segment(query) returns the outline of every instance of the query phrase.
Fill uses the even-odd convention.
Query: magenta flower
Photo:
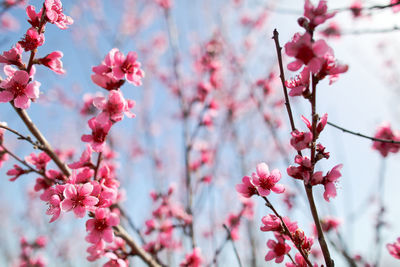
[[[165,9],[168,9],[172,7],[172,0],[156,0],[156,3],[160,6]]]
[[[46,15],[46,19],[51,23],[54,24],[61,29],[67,29],[69,25],[73,25],[73,19],[63,13],[62,4],[60,0],[45,0]]]
[[[292,177],[296,179],[304,180],[307,184],[310,178],[311,164],[311,160],[307,157],[301,157],[300,155],[296,155],[295,159],[295,163],[296,163],[300,166],[289,166],[287,169],[287,174]]]
[[[38,155],[38,156],[33,153],[32,152],[29,156],[25,157],[25,160],[29,163],[34,164],[38,171],[39,170],[45,170],[48,163],[52,159],[44,152],[43,152]]]
[[[39,64],[41,64],[49,68],[58,74],[65,74],[65,70],[63,68],[63,64],[61,60],[59,59],[63,57],[63,53],[60,51],[56,51],[47,55],[46,57],[38,59]]]
[[[2,55],[0,55],[0,63],[11,64],[11,65],[22,66],[22,55],[23,49],[22,47],[18,42],[15,46],[8,51],[4,51]]]
[[[110,51],[105,57],[101,64],[92,68],[92,69],[94,73],[91,77],[93,82],[99,86],[107,90],[115,90],[119,88],[123,85],[125,81],[122,79],[117,79],[114,75],[112,71],[113,67],[115,66],[115,62],[114,59],[115,53],[119,51],[116,47],[110,50]]]
[[[277,236],[276,237],[278,242],[277,242],[273,240],[268,240],[267,245],[270,249],[270,250],[265,257],[265,261],[269,261],[275,259],[276,264],[277,263],[281,263],[284,259],[285,256],[291,249],[289,245],[285,243],[285,239],[281,237]]]
[[[182,267],[200,267],[203,262],[203,258],[202,257],[200,248],[197,247],[193,249],[192,253],[188,254],[185,256],[185,260],[181,262],[179,266]]]
[[[19,165],[14,164],[14,168],[9,170],[6,174],[9,176],[14,176],[8,180],[12,182],[19,178],[19,177],[27,172],[27,171],[18,166]]]
[[[302,35],[296,33],[293,38],[291,42],[286,43],[285,48],[286,54],[291,57],[295,57],[297,59],[287,65],[288,69],[292,71],[296,71],[300,69],[304,65],[308,66],[310,70],[314,74],[319,72],[322,66],[323,62],[323,57],[327,52],[331,50],[324,40],[319,40],[315,42],[311,42],[311,36],[308,32]]]
[[[272,231],[282,232],[283,228],[280,219],[276,216],[271,214],[267,214],[269,215],[263,217],[262,220],[263,225],[260,228],[260,230],[265,232]]]
[[[26,11],[27,15],[29,18],[28,22],[35,28],[39,28],[40,24],[40,20],[42,15],[42,10],[39,11],[41,12],[36,13],[35,8],[34,6],[30,5],[26,7]]]
[[[387,244],[386,246],[389,252],[394,258],[399,259],[400,259],[400,238],[398,238],[397,241],[391,244]]]
[[[108,120],[108,122],[104,124],[100,124],[100,123],[96,121],[96,118],[91,118],[88,122],[89,127],[93,130],[91,135],[82,135],[81,140],[84,142],[89,142],[93,150],[97,152],[101,152],[103,149],[105,145],[106,138],[110,129],[112,125]]]
[[[258,192],[261,196],[267,196],[269,195],[271,190],[276,193],[283,193],[285,190],[284,186],[280,184],[276,184],[281,178],[281,174],[279,170],[275,169],[271,171],[271,174],[269,171],[268,165],[265,163],[261,163],[257,165],[256,169],[256,173],[252,173],[252,179],[253,183],[256,187]]]
[[[324,232],[328,232],[332,230],[337,230],[341,222],[339,219],[329,216],[327,216],[321,220],[321,225]]]
[[[47,202],[48,204],[48,209],[46,212],[47,215],[52,215],[52,218],[50,219],[50,223],[55,221],[60,215],[61,211],[61,207],[60,206],[61,202],[64,198],[64,197],[63,193],[66,186],[64,185],[56,185],[55,187],[51,187],[45,190],[43,194],[40,197],[40,199]]]
[[[132,118],[136,115],[130,112],[130,109],[134,107],[135,102],[131,100],[125,100],[120,90],[113,90],[109,92],[108,101],[103,97],[96,97],[93,101],[93,105],[103,111],[96,117],[96,121],[102,124],[106,124],[110,122],[117,122],[122,120],[125,112],[128,118]]]
[[[98,203],[98,198],[91,196],[92,191],[94,186],[88,183],[81,185],[71,184],[67,184],[64,190],[63,194],[65,199],[61,202],[60,206],[62,211],[67,212],[73,210],[76,217],[81,218],[85,216],[87,210],[93,210],[94,206]]]
[[[252,180],[252,178],[248,176],[244,176],[242,179],[242,184],[237,184],[235,187],[237,192],[240,193],[243,197],[248,198],[249,198],[253,195],[257,195],[257,189],[253,184],[251,180]]]
[[[43,34],[41,32],[40,35],[36,29],[32,27],[33,28],[28,29],[26,33],[24,38],[20,41],[18,43],[23,47],[25,51],[32,51],[36,49],[38,47],[42,45],[43,45],[45,38]]]
[[[137,60],[137,54],[134,52],[129,52],[125,58],[123,53],[119,51],[115,51],[114,58],[115,66],[113,66],[112,72],[117,79],[122,79],[126,76],[127,81],[135,85],[136,86],[140,86],[142,83],[141,79],[144,78],[144,72],[140,68],[141,64]]]
[[[128,267],[128,263],[124,260],[120,258],[115,254],[111,252],[108,252],[103,255],[105,256],[110,259],[110,260],[103,265],[103,267]]]
[[[95,244],[102,240],[106,241],[106,242],[110,243],[114,240],[114,235],[112,227],[119,225],[119,218],[117,214],[112,212],[111,213],[109,209],[99,208],[95,210],[95,216],[93,219],[89,219],[86,223],[86,229],[89,233],[85,239],[90,243]]]
[[[300,151],[309,147],[310,144],[313,139],[313,136],[311,132],[300,132],[297,130],[296,130],[291,133],[292,137],[290,141],[290,144],[298,151]]]
[[[299,253],[298,252],[295,256],[295,263],[291,263],[291,262],[285,264],[286,267],[308,267],[308,265],[306,261],[304,260],[303,256]],[[317,264],[314,266],[318,266]]]
[[[399,141],[400,141],[400,135],[397,131],[393,132],[391,128],[390,123],[383,123],[382,125],[378,127],[377,131],[374,136],[375,138],[388,140]],[[400,150],[400,145],[398,144],[387,143],[376,141],[374,141],[372,147],[374,149],[379,151],[383,157],[387,157],[389,153],[396,153]]]
[[[0,102],[8,102],[14,99],[14,105],[18,108],[27,109],[30,105],[32,100],[34,100],[39,97],[39,91],[40,83],[36,81],[29,83],[29,76],[27,72],[22,70],[17,70],[14,74],[10,79],[5,80],[0,83],[0,87],[4,88],[4,90],[0,92]]]
[[[337,182],[337,179],[341,177],[341,175],[340,171],[343,166],[344,165],[340,164],[332,168],[332,170],[327,173],[326,176],[322,176],[322,172],[315,172],[312,177],[311,181],[312,185],[322,184],[325,188],[324,196],[325,200],[329,202],[329,198],[334,197],[337,195],[335,183]]]
[[[310,77],[310,71],[308,67],[304,67],[304,68],[299,75],[298,75],[294,78],[285,82],[286,86],[291,89],[289,93],[290,96],[300,96],[309,89]]]
[[[327,13],[327,9],[328,9],[327,5],[327,1],[323,0],[320,0],[318,6],[314,7],[310,0],[306,0],[304,6],[304,16],[309,19],[310,23],[309,24],[311,29],[313,29],[317,26],[323,23],[328,19],[333,17],[336,13]]]

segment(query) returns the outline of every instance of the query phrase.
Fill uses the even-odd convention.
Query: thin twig
[[[38,141],[33,141],[30,136],[25,136],[19,133],[19,132],[4,125],[0,124],[0,128],[2,128],[18,136],[18,139],[27,141],[35,147],[41,150],[45,149],[44,148]]]
[[[389,140],[385,139],[381,139],[373,137],[368,136],[363,134],[346,129],[333,123],[328,121],[327,124],[333,127],[343,131],[344,132],[361,137],[372,140],[373,141],[381,142],[386,143],[396,144],[400,144],[400,141]]]
[[[227,225],[225,224],[223,224],[224,229],[226,230],[228,235],[228,239],[231,241],[235,256],[236,256],[239,266],[242,267],[242,265],[238,251],[234,242],[232,238],[231,232]]]

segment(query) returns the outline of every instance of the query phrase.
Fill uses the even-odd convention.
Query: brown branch
[[[28,142],[34,146],[34,148],[39,148],[37,149],[43,150],[43,146],[37,141],[33,141],[30,136],[25,136],[19,133],[19,132],[4,125],[0,124],[0,128],[2,128],[14,134],[19,137],[17,138],[20,140],[24,140]]]
[[[159,263],[149,254],[135,242],[122,226],[119,225],[114,227],[114,231],[116,235],[124,239],[131,249],[133,254],[139,256],[148,266],[155,267],[161,267],[163,266]]]
[[[341,130],[346,133],[348,133],[357,136],[372,140],[372,141],[376,141],[378,142],[396,144],[400,144],[400,141],[397,141],[385,139],[381,139],[373,137],[368,136],[363,134],[346,129],[333,123],[328,121],[327,124],[337,129]]]
[[[242,265],[239,255],[238,251],[235,244],[234,243],[233,239],[232,238],[231,232],[227,225],[225,224],[223,224],[224,229],[227,231],[228,239],[229,240],[231,241],[233,247],[234,253],[237,259],[239,266],[242,267]]]
[[[281,222],[281,223],[286,235],[290,238],[293,243],[302,256],[306,262],[308,266],[312,267],[313,266],[309,259],[308,258],[307,254],[304,252],[300,245],[297,244],[294,240],[294,238],[292,234],[284,221],[282,217],[276,210],[270,202],[266,197],[262,197],[265,201],[266,202],[265,205],[272,210],[276,217],[277,216],[278,217]]]

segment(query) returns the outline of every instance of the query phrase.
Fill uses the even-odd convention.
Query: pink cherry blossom
[[[363,9],[362,1],[360,0],[354,0],[350,7],[350,9],[354,18],[358,17],[362,15],[362,7]]]
[[[277,236],[276,237],[278,242],[277,242],[273,240],[268,240],[267,245],[270,250],[265,257],[265,261],[269,261],[275,259],[276,264],[277,263],[281,263],[284,259],[285,256],[291,249],[289,245],[285,243],[285,239],[281,237]]]
[[[110,259],[110,260],[103,265],[103,267],[128,267],[128,265],[127,260],[122,259],[120,258],[115,254],[111,252],[108,252],[104,254],[104,256]]]
[[[291,89],[289,93],[290,96],[300,96],[305,92],[308,90],[310,82],[310,71],[308,67],[304,67],[304,68],[299,75],[298,75],[294,78],[285,82],[286,86]]]
[[[105,145],[106,138],[110,129],[112,125],[109,121],[107,123],[103,124],[97,122],[95,118],[91,118],[88,122],[89,127],[93,130],[91,135],[83,135],[80,139],[84,142],[89,142],[93,150],[97,152],[101,152],[103,149]]]
[[[67,184],[64,190],[63,194],[65,199],[61,203],[61,210],[65,212],[73,210],[76,216],[77,217],[81,218],[85,216],[87,210],[92,210],[94,206],[98,203],[98,198],[91,196],[93,189],[93,185],[88,183],[81,185],[71,184]]]
[[[144,78],[144,72],[140,68],[141,64],[137,60],[137,54],[134,52],[129,52],[125,58],[123,53],[117,50],[114,55],[114,61],[115,65],[113,66],[112,71],[114,75],[117,79],[124,79],[125,76],[127,81],[139,87],[142,83],[141,79]]]
[[[343,166],[344,165],[340,164],[332,168],[332,170],[327,173],[326,176],[322,176],[322,172],[318,172],[314,173],[311,182],[313,185],[320,184],[324,185],[325,190],[324,195],[325,200],[329,202],[329,198],[334,197],[337,195],[335,183],[337,182],[337,179],[341,177],[341,175],[340,171]]]
[[[155,0],[157,4],[161,6],[162,8],[167,9],[171,8],[172,6],[172,0]]]
[[[324,232],[328,232],[332,230],[336,230],[336,232],[338,228],[341,223],[341,222],[339,219],[329,216],[325,217],[321,220],[321,225]]]
[[[252,173],[252,179],[253,183],[256,187],[258,192],[261,196],[267,196],[269,195],[271,190],[276,193],[283,193],[285,189],[283,185],[277,183],[281,178],[281,174],[279,170],[275,169],[270,172],[269,171],[268,165],[265,163],[259,163],[256,168],[256,173]]]
[[[39,64],[41,64],[49,68],[58,74],[65,74],[65,70],[63,68],[63,64],[61,60],[59,59],[63,57],[63,53],[60,51],[56,51],[47,55],[46,57],[38,59]]]
[[[200,248],[197,247],[193,249],[192,253],[186,254],[185,259],[185,260],[181,262],[179,266],[182,267],[200,267],[203,262],[203,258],[202,257]]]
[[[113,90],[109,92],[108,101],[103,97],[98,97],[94,98],[93,103],[94,106],[102,111],[96,118],[96,121],[102,124],[106,124],[110,122],[117,122],[122,120],[125,113],[126,117],[132,118],[136,115],[130,112],[130,109],[134,107],[135,102],[131,100],[125,100],[123,96],[121,91],[117,90]]]
[[[303,256],[299,253],[298,252],[295,256],[295,263],[291,263],[291,262],[285,264],[286,267],[308,267],[308,265],[306,261],[304,260]],[[315,266],[317,267],[318,265],[316,264]]]
[[[292,71],[296,71],[300,69],[304,65],[308,66],[311,72],[315,74],[320,71],[323,63],[323,57],[327,52],[331,50],[324,40],[319,40],[312,42],[310,33],[305,33],[302,35],[296,33],[293,38],[291,42],[286,43],[285,48],[286,54],[291,57],[295,57],[297,59],[287,65],[288,69]]]
[[[310,20],[309,24],[312,31],[316,26],[317,26],[323,23],[328,19],[332,18],[335,14],[336,13],[327,13],[328,8],[327,5],[327,1],[323,0],[320,0],[317,7],[316,7],[312,4],[310,0],[306,0],[304,6],[304,16]]]
[[[397,131],[393,132],[391,128],[390,123],[386,122],[381,125],[378,128],[374,136],[375,138],[387,140],[400,141],[400,133]],[[378,150],[383,157],[387,157],[390,153],[397,153],[400,149],[400,145],[398,144],[387,143],[376,141],[374,141],[372,147],[373,149]]]
[[[22,60],[22,55],[23,49],[22,47],[18,42],[15,46],[8,51],[4,51],[2,55],[0,55],[0,63],[10,64],[12,65],[21,66],[23,65]]]
[[[55,221],[60,215],[61,211],[61,207],[60,206],[61,202],[64,198],[64,197],[63,193],[66,186],[64,185],[56,185],[55,187],[51,187],[45,190],[45,191],[40,197],[40,199],[47,202],[48,204],[48,209],[46,212],[47,215],[52,215],[52,218],[50,219],[50,223]]]
[[[313,140],[313,136],[311,132],[300,132],[297,130],[296,130],[291,133],[292,137],[290,141],[290,144],[298,151],[300,151],[309,147],[310,146],[310,142]]]
[[[259,194],[257,192],[257,188],[253,185],[252,180],[252,178],[248,176],[244,176],[242,179],[242,183],[241,184],[237,184],[235,188],[236,188],[236,191],[246,198],[250,198],[253,195]]]
[[[27,171],[23,169],[19,166],[15,164],[13,165],[13,169],[11,169],[5,173],[9,176],[14,176],[8,180],[11,181],[13,181],[12,182],[19,178],[20,176],[26,173],[27,173]]]
[[[29,77],[28,73],[24,71],[19,70],[14,73],[10,80],[5,80],[0,83],[0,87],[4,88],[4,90],[0,92],[0,102],[8,102],[14,100],[14,105],[19,108],[24,109],[29,108],[31,101],[37,99],[39,96],[39,92],[40,82],[34,81],[29,83]]]
[[[307,157],[301,157],[300,155],[296,155],[295,159],[295,163],[296,163],[300,166],[289,166],[287,169],[287,174],[292,177],[296,179],[304,180],[307,184],[310,178],[311,164],[311,160]]]
[[[108,209],[102,208],[98,208],[95,212],[95,216],[93,219],[89,219],[86,223],[86,229],[89,233],[86,238],[87,241],[93,244],[98,243],[101,239],[109,243],[113,241],[114,235],[112,227],[119,225],[119,218],[117,214],[112,212]]]
[[[78,169],[84,167],[92,166],[91,157],[93,152],[91,147],[90,145],[86,145],[86,148],[82,154],[79,161],[77,162],[72,163],[68,165],[71,169]]]
[[[62,4],[60,0],[45,0],[46,15],[46,19],[51,23],[54,24],[61,29],[67,29],[69,25],[73,25],[73,19],[70,17],[64,14],[63,11]]]
[[[26,11],[27,15],[29,18],[28,22],[35,28],[39,28],[40,24],[40,20],[42,15],[42,8],[37,14],[34,6],[30,5],[26,7]]]
[[[25,51],[32,51],[36,49],[38,47],[42,45],[43,45],[45,38],[44,39],[44,34],[40,33],[39,35],[38,31],[34,28],[33,27],[29,29],[28,29],[26,33],[24,38],[20,41],[19,40],[19,44],[23,47]]]
[[[396,242],[390,244],[390,243],[386,245],[386,247],[391,255],[395,258],[398,259],[400,259],[400,237],[399,237]]]
[[[38,155],[38,156],[33,153],[32,152],[29,156],[25,157],[25,160],[29,163],[34,164],[37,169],[42,171],[45,170],[48,163],[52,159],[44,152],[43,152]]]

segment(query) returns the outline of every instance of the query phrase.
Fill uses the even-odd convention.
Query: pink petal
[[[14,99],[14,103],[16,107],[23,109],[25,109],[29,108],[31,100],[30,102],[30,99],[25,95],[21,95],[19,96],[18,96]]]
[[[0,94],[0,102],[3,103],[8,102],[12,100],[13,100],[14,96],[11,92],[4,90],[6,91],[1,91]]]

